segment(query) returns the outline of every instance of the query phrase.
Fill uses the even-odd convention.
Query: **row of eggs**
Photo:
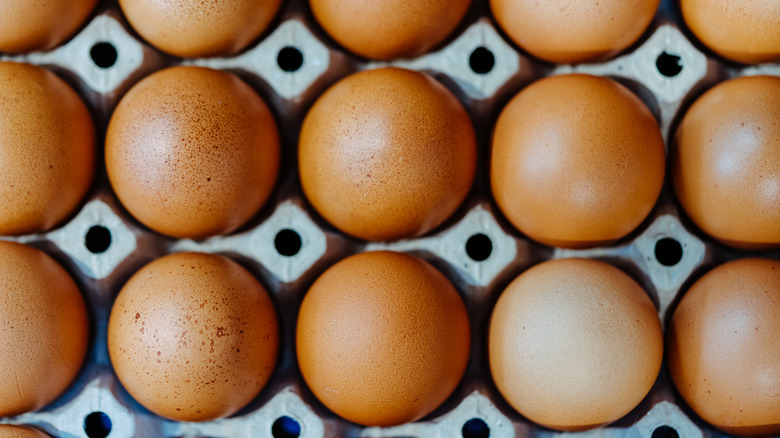
[[[780,367],[780,261],[758,258],[741,259],[717,266],[693,284],[679,303],[664,337],[655,307],[643,288],[622,271],[603,261],[573,258],[543,262],[521,273],[501,294],[493,311],[487,336],[490,370],[495,386],[510,405],[528,419],[546,427],[567,431],[587,430],[616,421],[634,409],[651,389],[659,373],[664,353],[675,385],[692,409],[713,425],[736,435],[775,435],[780,433],[780,400],[776,397]],[[317,398],[337,415],[361,425],[390,426],[418,420],[431,413],[451,395],[465,373],[471,350],[471,326],[463,300],[448,279],[429,263],[411,254],[381,251],[360,253],[335,263],[314,282],[300,305],[295,336],[298,365],[305,382]],[[217,254],[177,253],[154,260],[133,275],[115,298],[108,324],[108,350],[115,373],[131,396],[150,411],[176,421],[206,421],[235,414],[259,394],[274,370],[280,342],[277,315],[271,298],[258,280],[238,263]],[[44,407],[67,388],[80,369],[89,341],[87,310],[78,288],[64,269],[42,251],[18,243],[1,242],[0,251],[2,312],[0,327],[0,416],[12,416]]]
[[[653,20],[661,0],[540,1],[532,0],[490,0],[490,8],[498,24],[512,41],[531,55],[547,62],[564,63],[592,62],[607,59],[628,48],[638,40]],[[471,0],[309,0],[311,12],[327,34],[340,45],[359,56],[374,59],[392,59],[418,56],[442,43],[458,26],[471,6]],[[203,57],[235,54],[254,42],[269,26],[281,5],[281,0],[234,0],[219,2],[191,0],[173,2],[158,0],[120,0],[119,4],[133,29],[150,44],[167,53],[183,57]],[[780,60],[780,7],[775,0],[681,0],[679,5],[682,16],[692,32],[710,49],[729,60],[744,63],[774,62]],[[41,3],[33,0],[2,0],[0,4],[0,51],[19,52],[51,49],[75,33],[94,8],[98,0],[57,1]]]
[[[466,109],[446,87],[424,73],[394,67],[354,73],[333,85],[312,105],[299,131],[298,166],[302,190],[315,210],[337,229],[360,239],[383,241],[417,237],[436,229],[459,208],[474,184],[478,156],[475,130]],[[523,89],[503,108],[493,131],[489,176],[494,200],[511,224],[528,237],[547,245],[572,248],[603,246],[623,237],[639,226],[655,205],[665,178],[666,158],[662,134],[649,108],[627,88],[610,78],[573,74],[542,78]],[[151,74],[128,91],[112,114],[105,140],[105,162],[110,182],[121,203],[136,219],[153,230],[172,237],[201,239],[234,231],[256,215],[272,194],[280,168],[280,140],[275,118],[263,100],[250,86],[231,73],[198,67],[173,67]],[[760,249],[780,246],[780,77],[754,76],[729,80],[710,89],[691,106],[679,124],[670,153],[672,184],[683,209],[704,232],[725,244],[744,249]],[[95,165],[95,130],[89,111],[76,93],[54,74],[38,66],[6,62],[0,64],[0,155],[2,159],[0,178],[0,235],[16,235],[45,231],[61,223],[78,207],[92,183]]]

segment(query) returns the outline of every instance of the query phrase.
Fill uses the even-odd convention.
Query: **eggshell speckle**
[[[639,225],[651,211],[659,195],[663,183],[665,164],[663,139],[656,121],[641,100],[625,87],[608,78],[577,74],[550,77],[533,83],[515,96],[503,110],[495,126],[491,163],[491,186],[496,202],[511,223],[530,238],[548,245],[575,248],[603,245],[625,236]]]
[[[356,423],[373,426],[390,426],[417,420],[437,408],[454,390],[464,373],[468,359],[470,344],[469,322],[463,302],[451,283],[430,264],[412,255],[383,251],[358,254],[345,259],[333,266],[318,278],[304,298],[298,318],[297,335],[298,362],[305,381],[317,398],[338,415]]]
[[[87,19],[98,0],[52,0],[48,1],[34,0],[0,0],[0,52],[10,52],[19,53],[40,50],[48,50],[57,46],[75,33]]]
[[[780,77],[756,76],[733,79],[715,86],[696,101],[686,113],[677,131],[676,146],[672,154],[672,172],[675,192],[686,213],[706,233],[726,244],[745,249],[780,248],[780,121]]]
[[[259,37],[266,29],[278,11],[282,0],[119,0],[120,6],[131,25],[144,39],[164,52],[181,57],[200,57],[232,55],[242,50]]]
[[[4,235],[33,233],[46,231],[63,221],[78,206],[92,183],[95,163],[95,135],[93,121],[85,105],[75,92],[52,72],[33,65],[7,62],[0,62],[0,206],[0,234]]]
[[[230,73],[198,67],[174,67],[152,74],[131,89],[118,105],[109,124],[106,141],[106,162],[109,179],[120,201],[136,219],[158,232],[180,238],[199,238],[229,233],[242,225],[258,212],[272,192],[279,169],[280,151],[278,131],[272,114],[261,98],[245,83]]]
[[[56,399],[71,383],[77,374],[86,354],[89,337],[88,318],[84,301],[77,286],[67,272],[56,262],[42,251],[20,244],[0,240],[0,317],[0,417],[9,417],[40,409]]]
[[[717,267],[703,276],[686,292],[674,313],[668,332],[667,358],[670,371],[677,388],[690,407],[706,421],[730,434],[745,435],[776,436],[780,434],[780,328],[780,261],[754,258],[730,262]]]
[[[605,60],[621,52],[636,42],[651,22],[661,0],[601,0],[597,1],[543,0],[490,0],[490,6],[496,21],[512,40],[532,55],[546,61],[557,63],[575,63]]]
[[[355,54],[371,59],[388,59],[418,56],[436,46],[449,36],[464,17],[470,6],[472,0],[309,0],[312,12],[319,23],[334,40]]]
[[[263,286],[244,268],[227,258],[219,255],[198,253],[178,253],[155,260],[137,272],[121,290],[112,309],[108,326],[108,349],[116,375],[130,394],[145,407],[161,416],[178,421],[205,421],[231,415],[245,406],[260,392],[272,373],[278,352],[278,322],[273,304]]]
[[[476,167],[476,141],[473,127],[468,115],[460,103],[444,86],[425,74],[397,68],[385,68],[357,73],[342,80],[322,95],[307,114],[301,130],[299,150],[299,167],[302,186],[307,198],[321,215],[340,230],[357,237],[370,240],[392,240],[419,236],[435,228],[452,215],[468,194],[473,181]]]
[[[5,438],[50,438],[50,436],[38,430],[27,427],[11,425],[0,425],[0,437]]]
[[[780,62],[780,3],[776,0],[680,0],[680,8],[685,22],[697,38],[716,53],[730,60],[745,63]]]
[[[491,373],[498,389],[508,402],[525,417],[544,426],[565,431],[578,431],[598,427],[619,419],[636,407],[653,386],[661,366],[663,350],[661,325],[652,302],[642,288],[624,272],[604,262],[584,259],[562,259],[542,263],[523,273],[510,284],[499,298],[491,319],[489,335],[489,353]]]

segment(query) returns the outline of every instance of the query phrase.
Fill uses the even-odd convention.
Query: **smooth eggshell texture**
[[[575,248],[603,245],[623,237],[636,228],[651,211],[659,195],[664,180],[665,160],[663,140],[657,123],[644,103],[629,90],[611,79],[586,75],[564,75],[539,80],[517,94],[502,111],[494,130],[491,163],[491,182],[493,195],[499,207],[513,225],[529,237],[547,245]]]
[[[720,265],[703,276],[686,292],[676,309],[668,329],[667,362],[676,387],[691,408],[706,421],[730,434],[743,435],[780,436],[780,327],[780,261],[767,259],[747,258]]]
[[[554,63],[575,63],[599,61],[607,59],[621,52],[637,41],[651,22],[661,0],[602,0],[596,1],[544,0],[490,0],[491,10],[498,24],[515,43],[535,57]]]
[[[118,0],[123,12],[133,28],[146,40],[157,48],[174,56],[187,57],[203,57],[232,55],[244,49],[264,32],[278,11],[282,0]]]
[[[357,55],[373,59],[388,59],[414,57],[423,54],[440,43],[449,36],[464,17],[470,6],[472,0],[309,0],[312,12],[318,22],[335,41]]]
[[[308,200],[323,217],[340,230],[356,237],[371,240],[392,240],[419,236],[435,228],[452,215],[468,194],[474,178],[477,157],[475,134],[470,118],[458,100],[444,86],[426,74],[397,68],[386,68],[356,73],[340,81],[318,99],[305,118],[301,131],[299,147],[299,167],[302,186]]]
[[[279,341],[278,324],[274,306],[265,289],[247,270],[224,256],[199,253],[178,253],[155,260],[138,271],[121,290],[112,309],[108,326],[108,347],[111,361],[118,378],[135,400],[159,415],[176,421],[205,421],[232,415],[250,402],[262,389],[272,373],[277,358]]]
[[[98,0],[0,0],[0,52],[7,52],[18,53],[52,49],[76,33],[90,15]]]
[[[463,301],[447,278],[428,263],[412,255],[383,251],[362,253],[340,261],[319,277],[305,296],[300,309],[297,328],[297,350],[299,367],[308,386],[320,401],[341,417],[360,424],[372,426],[390,426],[417,420],[434,410],[452,393],[463,375],[468,361],[470,345],[469,321]]]
[[[95,164],[95,131],[91,115],[80,97],[63,81],[50,71],[33,65],[7,62],[0,62],[0,206],[0,235],[27,234],[47,231],[68,217],[80,203],[92,183]]]
[[[9,417],[40,409],[56,399],[71,383],[79,371],[86,354],[89,338],[89,325],[85,303],[77,286],[68,273],[56,262],[42,251],[20,244],[0,240],[0,317],[0,417]]]
[[[31,428],[22,426],[10,425],[0,425],[0,437],[5,438],[51,438],[50,435],[36,429]]]
[[[672,169],[674,188],[678,199],[689,216],[704,232],[726,244],[745,249],[780,248],[780,77],[756,76],[735,79],[719,84],[700,97],[685,114],[676,132],[676,146],[672,152]]]
[[[635,408],[651,389],[660,370],[663,352],[663,338],[661,325],[652,301],[636,282],[620,270],[604,262],[585,259],[562,259],[543,263],[528,270],[515,279],[500,296],[491,319],[489,333],[489,355],[491,372],[496,385],[509,404],[529,420],[551,428],[567,431],[578,431],[598,427],[619,419]]]
[[[245,83],[230,73],[198,67],[174,67],[152,74],[133,87],[121,101],[112,115],[106,138],[106,162],[109,179],[120,201],[136,219],[158,232],[180,238],[202,238],[234,231],[257,213],[271,194],[279,171],[280,151],[278,131],[273,115],[260,97]]]
[[[680,7],[684,21],[698,39],[716,53],[730,60],[742,63],[763,63],[780,61],[780,3],[776,0],[680,0]]]

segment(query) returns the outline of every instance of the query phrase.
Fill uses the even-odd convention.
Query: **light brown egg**
[[[574,248],[581,248],[607,244],[627,235],[643,221],[652,209],[659,195],[664,178],[665,160],[663,140],[657,123],[643,102],[625,87],[608,78],[577,74],[550,77],[533,83],[516,95],[502,111],[494,130],[491,163],[491,186],[496,202],[511,223],[530,238],[547,245]]]
[[[9,417],[40,409],[59,397],[75,378],[85,357],[89,340],[89,331],[86,307],[78,287],[68,273],[53,259],[41,251],[24,245],[0,240],[0,304],[0,400],[0,417]]]
[[[30,0],[0,0],[0,52],[7,52],[20,53],[41,50],[48,50],[57,46],[77,32],[82,26],[90,15],[98,0],[54,0],[50,1]]]
[[[458,100],[444,86],[426,74],[397,68],[386,68],[356,73],[338,82],[317,100],[304,120],[299,141],[299,170],[304,193],[313,206],[327,221],[347,234],[367,240],[392,240],[419,236],[437,227],[452,215],[468,194],[474,179],[477,158],[475,134],[470,118]]]
[[[567,431],[580,431],[605,425],[621,418],[635,408],[651,389],[660,370],[663,352],[662,329],[654,305],[643,289],[630,277],[618,269],[604,262],[584,259],[562,259],[545,262],[530,269],[515,279],[500,296],[491,319],[489,333],[489,357],[492,376],[498,389],[511,406],[528,419],[547,427]]]
[[[680,0],[680,7],[685,23],[699,40],[716,53],[730,60],[743,63],[763,63],[780,61],[780,3],[776,0]]]
[[[113,306],[108,325],[108,349],[116,375],[133,398],[156,414],[176,421],[206,421],[234,414],[254,399],[269,379],[277,359],[279,339],[277,316],[272,302],[263,286],[246,269],[224,256],[200,253],[178,253],[155,260],[138,271],[121,290]]]
[[[674,188],[679,201],[688,215],[704,232],[726,244],[744,249],[780,248],[780,122],[780,77],[758,76],[734,79],[715,86],[697,100],[685,114],[677,130],[675,147],[672,152],[672,168]]]
[[[716,427],[734,435],[780,436],[780,324],[780,261],[767,259],[750,258],[730,262],[717,267],[700,278],[685,294],[676,309],[668,329],[667,360],[672,377],[677,388],[690,407],[702,418]]]
[[[350,421],[369,426],[391,426],[420,419],[438,407],[454,390],[464,373],[468,360],[470,345],[469,321],[463,301],[447,278],[425,261],[409,254],[382,251],[363,253],[346,258],[330,268],[317,279],[304,298],[298,318],[296,339],[298,362],[302,375],[315,396],[332,411]]]
[[[176,1],[164,0],[118,0],[121,8],[131,25],[144,39],[157,48],[174,56],[191,57],[226,56],[241,51],[257,39],[266,29],[278,11],[282,0],[180,0]]]
[[[335,41],[353,53],[367,58],[387,60],[397,58],[415,57],[428,51],[446,39],[463,19],[471,4],[471,0],[309,0],[312,13],[318,22]]]
[[[0,425],[0,437],[5,438],[50,438],[50,435],[36,429],[28,427],[12,425]]]
[[[111,118],[106,137],[106,162],[109,179],[120,201],[136,219],[158,232],[180,238],[203,238],[214,235],[230,233],[245,223],[260,210],[272,192],[278,174],[280,155],[279,136],[273,116],[263,100],[244,82],[230,73],[198,67],[174,67],[153,74],[134,86],[120,102]]]
[[[661,0],[607,0],[591,1],[549,0],[544,1],[532,0],[490,0],[491,10],[498,24],[510,38],[524,50],[536,57],[549,62],[558,63],[575,63],[601,61],[613,57],[636,42],[651,22]]]
[[[68,217],[81,202],[92,182],[95,163],[95,130],[89,111],[78,95],[63,81],[50,71],[33,65],[7,62],[0,62],[0,206],[0,234],[7,235],[42,232],[50,229]]]

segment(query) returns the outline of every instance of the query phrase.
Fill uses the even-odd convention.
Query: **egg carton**
[[[152,72],[171,65],[197,65],[232,71],[252,85],[271,106],[279,124],[283,150],[282,169],[273,197],[257,217],[235,234],[200,241],[168,239],[142,226],[125,211],[112,192],[104,168],[100,169],[91,193],[78,212],[62,226],[46,234],[2,237],[41,248],[66,266],[81,287],[91,314],[92,342],[84,368],[66,393],[44,409],[12,418],[0,418],[0,423],[33,424],[59,438],[201,437],[205,438],[306,437],[528,438],[532,437],[699,438],[727,436],[701,421],[678,396],[664,367],[648,396],[629,415],[607,427],[579,433],[559,433],[526,421],[502,399],[491,379],[487,359],[487,328],[493,305],[506,285],[524,269],[543,260],[571,257],[595,258],[615,264],[636,279],[653,299],[664,324],[681,293],[703,272],[724,261],[757,253],[726,249],[698,231],[680,212],[667,181],[655,209],[637,230],[614,245],[584,250],[553,249],[529,241],[509,225],[491,200],[488,169],[491,128],[504,104],[523,86],[545,76],[577,72],[612,77],[637,92],[658,120],[667,145],[684,110],[703,90],[734,76],[764,74],[780,76],[780,64],[744,68],[720,61],[693,39],[681,23],[672,0],[665,0],[644,37],[623,55],[605,63],[553,66],[536,61],[516,50],[493,24],[486,2],[476,0],[465,21],[442,48],[416,58],[385,63],[361,61],[337,47],[315,23],[304,0],[288,0],[272,26],[255,46],[234,57],[185,60],[169,57],[148,46],[128,25],[115,1],[102,2],[88,24],[66,44],[52,51],[13,56],[0,54],[0,59],[33,63],[51,68],[72,84],[90,106],[101,136],[119,99],[134,84]],[[367,243],[343,235],[317,215],[302,195],[296,167],[297,136],[305,111],[326,88],[351,72],[390,65],[424,71],[434,75],[459,97],[474,121],[479,145],[479,165],[475,184],[463,207],[435,232],[421,238],[388,243]],[[362,427],[338,418],[314,398],[297,369],[294,344],[295,321],[299,304],[308,287],[327,267],[349,254],[381,249],[414,253],[433,263],[456,285],[466,304],[472,328],[472,349],[465,377],[445,403],[421,421],[394,427]],[[146,263],[165,254],[179,251],[200,251],[226,254],[252,271],[270,291],[280,315],[281,349],[277,368],[261,394],[241,412],[229,418],[201,423],[174,422],[154,415],[132,399],[114,375],[107,354],[106,329],[112,301],[126,280]],[[780,252],[763,252],[762,256],[780,259]]]

